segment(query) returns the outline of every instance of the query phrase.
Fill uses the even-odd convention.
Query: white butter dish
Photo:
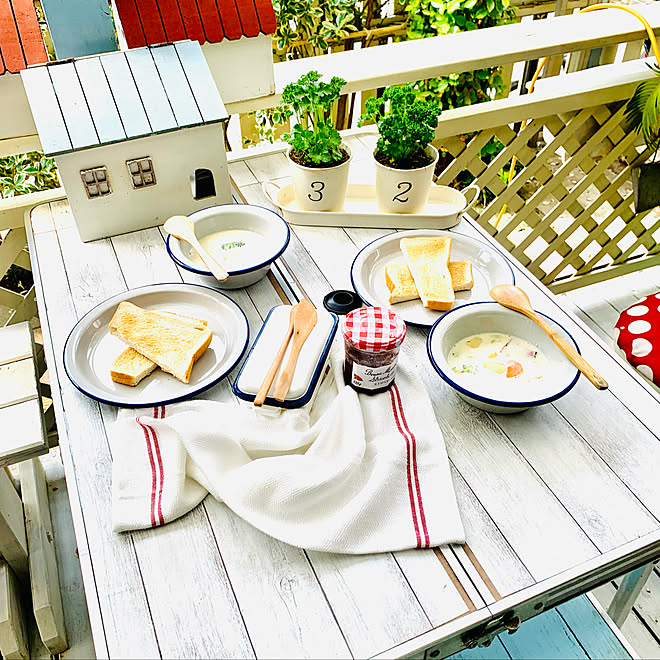
[[[282,403],[269,396],[265,397],[265,404],[285,408],[300,408],[310,401],[323,371],[338,324],[338,316],[323,309],[317,310],[318,318],[317,323],[302,347],[287,396]],[[291,309],[291,305],[280,305],[271,309],[233,385],[233,392],[239,398],[246,401],[253,401],[284,339],[288,326]],[[277,381],[287,362],[291,348],[291,341],[268,393],[274,392]]]

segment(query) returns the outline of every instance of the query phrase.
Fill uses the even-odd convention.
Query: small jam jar
[[[344,378],[346,383],[358,392],[368,394],[378,394],[388,389],[394,380],[399,350],[406,333],[406,325],[402,318],[388,309],[380,307],[362,307],[351,312],[345,316],[342,325],[345,347]]]

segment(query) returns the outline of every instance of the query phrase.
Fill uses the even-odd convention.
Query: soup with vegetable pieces
[[[468,388],[477,378],[483,386],[492,385],[495,389],[505,383],[528,383],[534,381],[539,381],[543,378],[547,365],[547,359],[536,346],[525,340],[508,334],[496,333],[483,333],[464,338],[452,346],[447,357],[447,363],[457,381],[463,381]]]

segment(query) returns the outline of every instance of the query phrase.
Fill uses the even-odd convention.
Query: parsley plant
[[[433,139],[441,109],[436,102],[419,99],[413,87],[408,84],[386,88],[382,98],[367,98],[365,106],[365,111],[359,122],[360,126],[370,119],[378,124],[380,136],[376,148],[376,154],[390,166],[400,169],[410,169],[428,161],[425,152],[426,148]],[[385,113],[381,113],[382,105],[389,102],[389,106]]]
[[[291,145],[294,152],[298,152],[305,166],[320,166],[342,162],[341,137],[333,125],[331,114],[332,103],[340,97],[340,91],[346,81],[336,76],[328,83],[320,81],[322,75],[315,71],[309,71],[296,81],[285,86],[282,96],[282,100],[278,107],[284,119],[294,116],[296,121],[290,133],[283,134],[282,138]]]

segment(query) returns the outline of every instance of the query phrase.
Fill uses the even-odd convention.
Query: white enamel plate
[[[239,361],[247,347],[249,332],[247,320],[241,308],[226,295],[216,290],[197,285],[180,283],[147,286],[123,292],[99,304],[78,321],[68,337],[64,350],[64,365],[68,376],[78,389],[89,396],[103,402],[126,407],[144,407],[169,403],[187,398],[212,386],[229,373]],[[127,347],[120,339],[110,334],[108,324],[121,301],[129,301],[145,309],[157,309],[206,320],[213,335],[210,346],[194,365],[189,383],[185,384],[158,368],[134,387],[115,383],[110,377],[110,364]]]
[[[424,308],[420,299],[390,305],[388,301],[390,293],[385,280],[385,269],[388,263],[403,260],[403,254],[400,249],[399,244],[401,238],[415,236],[448,236],[452,237],[450,261],[468,260],[472,263],[474,286],[470,291],[457,292],[454,308],[472,302],[490,300],[489,289],[498,284],[514,284],[513,270],[504,256],[483,242],[453,231],[427,230],[411,230],[389,234],[367,245],[358,253],[351,267],[351,278],[354,289],[367,305],[386,307],[399,314],[408,324],[431,327],[445,312]]]

